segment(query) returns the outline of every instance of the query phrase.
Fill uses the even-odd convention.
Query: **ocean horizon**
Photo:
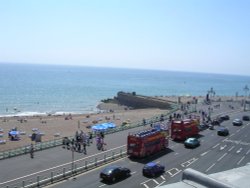
[[[237,91],[239,96],[244,96],[246,93],[243,88],[250,83],[250,77],[248,76],[202,73],[181,72],[173,71],[147,70],[116,68],[109,68],[89,67],[64,65],[44,65],[28,64],[0,63],[0,116],[27,116],[53,114],[58,114],[58,115],[70,113],[75,114],[80,114],[98,112],[97,106],[102,99],[113,98],[119,91],[130,92],[135,92],[138,94],[149,96],[205,96],[212,87],[217,96],[235,96]]]

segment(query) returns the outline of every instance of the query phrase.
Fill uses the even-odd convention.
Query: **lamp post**
[[[249,90],[248,86],[246,84],[245,87],[243,89],[245,92],[244,105],[244,112],[246,109],[246,100],[247,94]]]
[[[73,143],[71,147],[72,155],[72,175],[74,171],[74,153],[75,149]]]

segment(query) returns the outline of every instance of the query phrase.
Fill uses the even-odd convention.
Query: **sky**
[[[169,70],[177,71],[202,72],[245,75],[250,75],[250,1],[246,0],[101,0],[0,0],[0,63],[12,63],[63,64],[90,66]]]

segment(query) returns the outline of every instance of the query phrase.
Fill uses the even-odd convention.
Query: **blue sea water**
[[[250,84],[250,77],[244,76],[226,75],[167,71],[145,70],[106,68],[83,67],[77,66],[41,65],[21,64],[2,64],[0,66],[0,116],[27,115],[34,115],[50,113],[60,114],[65,113],[87,113],[95,111],[98,103],[103,99],[115,97],[118,91],[132,92],[134,91],[138,94],[153,96],[159,96],[174,95],[178,96],[189,95],[198,96],[202,95],[205,96],[208,90],[213,87],[217,95],[235,95],[237,91],[241,95],[245,94],[243,89],[245,85]]]

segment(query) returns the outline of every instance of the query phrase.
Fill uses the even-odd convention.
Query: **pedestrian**
[[[93,143],[93,136],[92,132],[89,132],[89,139],[90,143]]]
[[[83,153],[86,154],[87,154],[86,145],[87,145],[86,141],[86,137],[83,137],[82,143],[83,145]]]

